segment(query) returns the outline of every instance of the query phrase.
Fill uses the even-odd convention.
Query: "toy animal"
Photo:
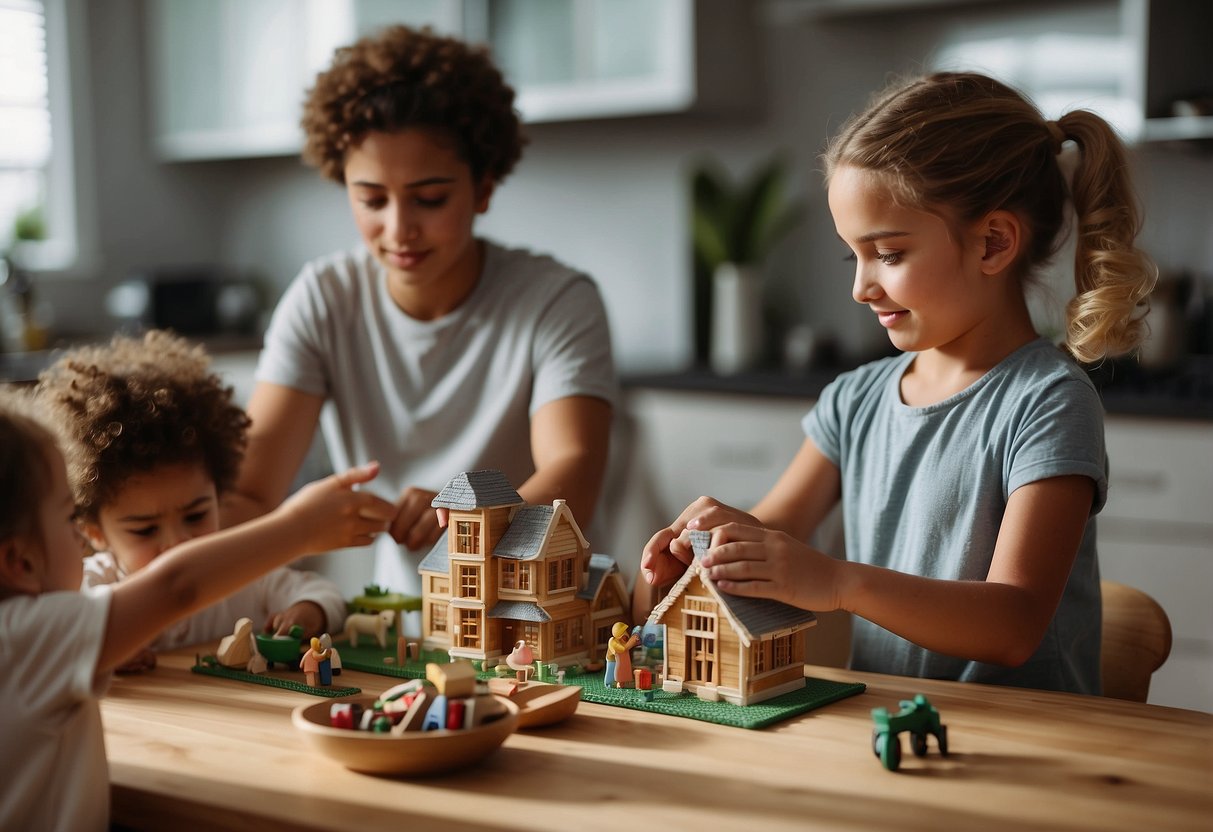
[[[387,648],[387,632],[394,622],[395,612],[391,610],[385,610],[375,614],[354,613],[347,617],[344,635],[351,647],[357,647],[359,634],[374,636],[380,648]]]

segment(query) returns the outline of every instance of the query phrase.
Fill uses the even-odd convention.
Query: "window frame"
[[[45,217],[48,236],[44,240],[15,242],[12,248],[13,259],[22,268],[42,274],[70,277],[89,276],[97,263],[97,222],[91,145],[84,132],[92,123],[88,91],[88,58],[86,20],[89,11],[84,0],[42,0],[45,24],[48,90],[52,151],[46,167],[46,190]]]

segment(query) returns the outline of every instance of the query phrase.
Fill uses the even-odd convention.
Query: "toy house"
[[[715,696],[740,705],[750,705],[804,687],[805,631],[817,622],[813,613],[777,601],[739,597],[720,591],[699,564],[710,543],[710,532],[692,531],[693,562],[647,619],[649,624],[664,624],[666,629],[663,675],[668,682],[680,681],[684,689],[702,696]]]
[[[538,662],[568,665],[584,663],[592,656],[604,654],[611,625],[625,615],[630,596],[613,558],[589,552],[590,547],[565,501],[557,500],[551,505],[527,505],[499,471],[486,470],[460,474],[451,480],[432,502],[433,507],[449,509],[447,532],[419,565],[422,587],[422,644],[426,650],[446,650],[450,656],[496,663],[520,640],[526,640]]]

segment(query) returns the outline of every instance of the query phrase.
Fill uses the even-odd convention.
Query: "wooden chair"
[[[1146,702],[1152,674],[1166,661],[1172,647],[1172,632],[1167,614],[1153,598],[1138,589],[1104,579],[1101,583],[1103,610],[1101,659],[1103,692],[1105,696],[1141,702]]]

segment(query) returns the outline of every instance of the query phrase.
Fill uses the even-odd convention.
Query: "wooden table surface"
[[[1021,830],[1206,830],[1213,821],[1213,715],[1092,697],[905,678],[810,666],[809,676],[867,683],[868,691],[763,730],[747,730],[583,702],[570,721],[546,729],[516,733],[484,763],[459,774],[410,781],[356,774],[309,750],[290,722],[291,709],[318,698],[285,690],[192,674],[193,650],[164,655],[153,673],[116,678],[102,707],[113,788],[113,822],[127,827],[164,829],[273,828],[448,830],[479,828],[591,830],[676,829]],[[939,756],[933,738],[926,758],[912,757],[904,735],[901,771],[887,772],[871,751],[872,707],[890,708],[919,691],[929,696],[948,728],[950,757]],[[390,678],[348,671],[339,680],[374,694],[393,684]]]

